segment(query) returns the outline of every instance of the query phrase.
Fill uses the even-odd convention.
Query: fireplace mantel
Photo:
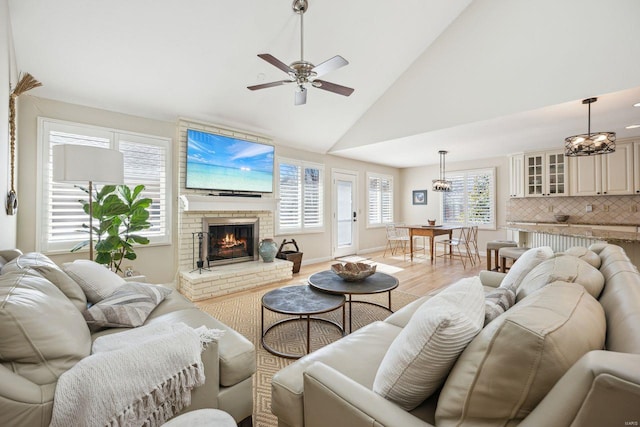
[[[274,198],[235,197],[233,196],[208,196],[189,194],[184,194],[179,196],[182,203],[183,208],[185,212],[212,211],[267,211],[274,212],[277,208],[278,199]]]

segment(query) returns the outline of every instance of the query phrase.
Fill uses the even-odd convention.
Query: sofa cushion
[[[603,275],[599,270],[583,260],[574,256],[560,254],[543,262],[534,268],[525,278],[518,289],[515,300],[519,301],[548,284],[556,281],[560,281],[572,283],[577,283],[583,286],[594,298],[598,298],[604,286],[605,280]]]
[[[72,367],[80,360],[89,355],[91,347],[91,339],[88,327],[79,311],[59,289],[47,280],[27,269],[22,271],[13,271],[0,276],[0,363],[10,363],[13,371],[36,384],[43,385],[55,382],[60,375]]]
[[[202,326],[212,329],[220,329],[225,331],[224,336],[217,341],[219,360],[220,386],[233,386],[251,377],[256,369],[256,356],[254,344],[238,332],[192,305],[192,308],[173,311],[157,317],[150,316],[145,324],[153,324],[159,322],[177,323],[182,322],[194,328]],[[94,339],[103,333],[94,334]]]
[[[32,269],[57,287],[62,291],[78,310],[82,311],[86,308],[87,300],[82,288],[69,276],[49,258],[41,253],[34,252],[21,255],[8,262],[2,269],[3,274],[13,271],[17,271],[27,269]]]
[[[484,326],[509,309],[515,304],[516,296],[512,290],[507,288],[496,288],[490,290],[485,296],[485,307]]]
[[[134,327],[141,326],[150,314],[172,291],[165,287],[133,282],[129,282],[116,289],[112,294],[84,311],[83,315],[87,323],[92,326],[103,327]]]
[[[64,271],[80,285],[86,295],[88,301],[95,304],[113,293],[116,289],[124,284],[125,280],[104,266],[93,261],[89,260],[76,260],[71,263],[65,263],[63,266]]]
[[[512,266],[502,281],[499,287],[511,289],[514,293],[517,293],[518,288],[525,277],[532,269],[542,262],[550,258],[554,255],[553,250],[549,247],[539,247],[530,249],[523,253]]]
[[[568,249],[564,251],[564,254],[574,256],[579,258],[585,261],[594,267],[599,268],[601,264],[601,259],[599,255],[592,251],[584,247],[579,246],[575,246]]]
[[[374,391],[408,411],[415,408],[441,386],[458,356],[475,335],[482,329],[484,320],[484,290],[478,277],[463,279],[429,299],[416,311],[407,325],[389,347],[377,371],[373,386]]]
[[[271,384],[272,411],[284,425],[295,427],[304,425],[303,408],[303,372],[312,362],[319,361],[337,370],[368,389],[372,388],[377,369],[385,355],[388,347],[403,329],[387,322],[377,321],[363,327],[328,346],[323,347],[305,356],[277,372],[273,377]]]
[[[499,426],[516,425],[531,412],[557,381],[581,356],[592,350],[602,349],[604,343],[606,324],[602,307],[582,286],[570,283],[556,282],[545,287],[519,302],[507,312],[490,323],[480,332],[461,355],[452,370],[441,392],[436,413],[436,424],[443,427],[465,425]]]

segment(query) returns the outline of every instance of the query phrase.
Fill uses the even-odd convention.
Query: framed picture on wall
[[[414,190],[413,193],[412,199],[413,205],[426,205],[427,203],[427,190]]]

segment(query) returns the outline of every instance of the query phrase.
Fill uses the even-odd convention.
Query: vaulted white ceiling
[[[437,150],[450,150],[448,161],[464,160],[538,148],[560,147],[565,136],[586,132],[586,108],[578,101],[596,95],[601,99],[591,107],[594,130],[617,131],[619,137],[640,135],[640,130],[627,131],[624,126],[640,122],[640,108],[630,107],[640,99],[640,30],[640,4],[637,0],[536,0],[407,0],[403,2],[360,0],[312,0],[304,19],[306,60],[317,64],[339,53],[351,63],[322,79],[356,88],[349,98],[310,88],[306,106],[293,106],[294,88],[288,85],[251,92],[245,86],[285,79],[286,74],[255,56],[267,52],[287,63],[300,59],[299,17],[291,9],[292,0],[188,0],[9,0],[17,67],[32,74],[45,85],[32,95],[172,122],[183,116],[266,136],[278,144],[400,167],[437,163]]]

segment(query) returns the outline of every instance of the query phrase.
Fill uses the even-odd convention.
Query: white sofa
[[[569,255],[555,256],[520,273],[516,304],[484,327],[460,355],[439,390],[413,409],[407,410],[373,391],[374,380],[387,351],[421,306],[432,297],[423,297],[381,321],[370,324],[341,339],[302,358],[275,374],[272,383],[272,408],[280,427],[439,426],[570,426],[591,427],[636,425],[640,418],[640,274],[620,247],[611,245],[594,245],[589,252],[584,248],[571,250]],[[488,291],[518,274],[517,261],[510,276],[493,272],[482,272],[480,279]],[[586,261],[596,264],[599,268],[591,267]]]

